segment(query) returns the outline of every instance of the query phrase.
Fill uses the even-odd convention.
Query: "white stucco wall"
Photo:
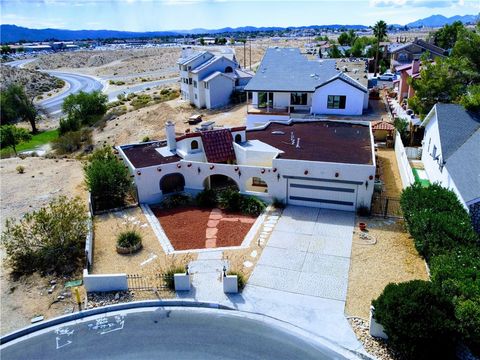
[[[443,162],[443,156],[436,114],[433,112],[429,121],[425,128],[424,137],[424,142],[422,152],[422,157],[421,159],[430,182],[433,183],[438,182],[442,186],[455,192],[460,201],[468,211],[468,208],[465,202],[457,188],[452,178],[448,172],[448,164],[440,171],[439,163]],[[440,156],[438,160],[434,160],[432,155],[434,146],[436,146],[436,156]]]
[[[202,81],[202,86],[205,92],[205,104],[208,109],[218,108],[229,104],[231,95],[234,89],[235,84],[233,80],[225,76],[220,75],[209,81],[208,89],[204,88],[203,82]]]
[[[290,104],[290,93],[288,92],[275,92],[274,95],[273,107],[276,108],[285,108],[289,106]]]
[[[351,85],[341,80],[337,79],[317,89],[313,95],[312,100],[312,113],[317,114],[353,115],[362,115],[365,101],[365,93]],[[345,109],[327,109],[328,95],[335,95],[346,96],[346,100]]]

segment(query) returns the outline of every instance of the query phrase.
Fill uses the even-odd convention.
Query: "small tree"
[[[334,44],[335,45],[332,45],[328,52],[330,58],[341,58],[342,56],[342,54],[338,48],[338,46]]]
[[[454,352],[456,335],[453,303],[430,282],[417,280],[404,283],[387,285],[378,299],[371,302],[375,308],[375,318],[384,328],[390,343],[406,359],[430,359],[451,358]]]
[[[107,209],[122,206],[125,202],[126,196],[132,186],[129,173],[123,162],[117,159],[110,148],[106,147],[96,150],[92,155],[88,163],[84,168],[85,176],[85,182],[95,201],[95,205],[96,209]]]
[[[83,254],[85,239],[88,231],[86,209],[79,198],[71,199],[62,196],[53,200],[45,207],[31,213],[27,213],[18,223],[13,219],[7,219],[1,239],[6,251],[8,264],[12,267],[14,272],[21,275],[39,271],[43,273],[55,272],[61,274],[73,272],[77,267],[78,261]]]
[[[33,134],[37,134],[36,121],[38,113],[33,103],[33,99],[29,99],[25,92],[24,88],[16,84],[12,84],[5,90],[0,93],[1,103],[0,113],[1,119],[1,124],[12,123],[22,120],[29,121]]]
[[[11,147],[17,156],[16,146],[22,142],[27,141],[31,139],[31,134],[25,129],[16,127],[12,125],[4,125],[0,127],[0,141],[1,147]]]
[[[387,34],[387,25],[382,19],[375,24],[373,28],[373,32],[376,38],[376,52],[375,59],[374,72],[374,76],[376,76],[377,75],[379,59],[379,53],[380,43],[384,38]]]
[[[68,123],[77,123],[89,126],[100,120],[107,110],[107,105],[108,97],[100,92],[98,91],[87,93],[82,91],[78,93],[69,95],[64,101],[62,107],[63,112],[66,114]]]

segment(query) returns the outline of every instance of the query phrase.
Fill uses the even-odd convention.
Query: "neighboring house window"
[[[194,96],[196,100],[198,98],[196,93],[195,95],[194,93],[195,96]]]
[[[191,85],[192,83],[192,78],[189,78],[188,82],[189,81],[188,83]]]
[[[258,177],[253,177],[252,180],[252,186],[254,186],[267,187],[267,183],[260,178]]]
[[[197,81],[193,81],[193,85],[196,89],[197,87]]]
[[[429,152],[431,143],[431,139],[430,137],[428,144],[427,152]]]
[[[182,70],[182,66],[180,64],[179,66],[179,70]]]
[[[432,157],[435,159],[436,158],[437,148],[435,145],[433,146]]]
[[[296,92],[292,93],[291,94],[291,105],[307,105],[307,93],[303,93]]]
[[[191,70],[191,66],[188,66],[187,70],[190,71]]]
[[[228,66],[226,67],[224,72],[227,73],[231,73],[233,72],[233,68],[230,66]]]
[[[208,89],[208,82],[205,82],[204,84],[204,88],[207,89]]]
[[[403,62],[407,61],[408,60],[407,56],[408,55],[404,53],[400,53],[398,57],[398,61]]]
[[[272,107],[273,103],[273,92],[259,92],[258,95],[258,106],[259,108],[263,108],[267,107],[267,104],[270,107]]]
[[[197,150],[199,148],[199,144],[197,140],[193,140],[191,143],[191,150]]]
[[[242,138],[240,134],[236,134],[235,137],[235,141],[236,143],[240,143],[242,142]]]
[[[328,99],[327,106],[328,109],[345,109],[346,103],[346,96],[332,95],[328,95]]]

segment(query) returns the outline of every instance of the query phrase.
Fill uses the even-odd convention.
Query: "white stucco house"
[[[117,148],[134,177],[140,203],[159,203],[164,195],[184,191],[195,194],[206,188],[220,188],[228,185],[238,188],[241,193],[257,196],[270,202],[274,197],[289,204],[353,211],[360,206],[370,207],[374,187],[375,161],[372,131],[369,123],[358,121],[337,121],[303,120],[298,119],[285,122],[271,122],[260,127],[248,130],[244,127],[224,128],[213,128],[179,135],[175,133],[175,125],[168,121],[166,125],[167,141],[124,145]]]
[[[364,110],[368,108],[368,91],[366,87],[346,74],[336,69],[335,59],[317,60],[309,60],[295,48],[268,48],[255,75],[245,87],[250,100],[247,110],[247,127],[249,128],[261,125],[271,121],[287,121],[291,118],[296,118],[314,115],[362,115]]]
[[[181,94],[181,98],[189,101],[197,107],[210,109],[224,106],[229,104],[231,95],[235,91],[243,91],[244,87],[253,76],[252,72],[241,69],[233,54],[225,54],[217,55],[209,51],[193,52],[184,50],[181,57],[177,62],[180,72]]]
[[[480,233],[480,114],[467,111],[460,105],[454,104],[445,104],[437,103],[426,117],[422,124],[425,128],[422,153],[422,161],[431,184],[436,182],[444,187],[453,190],[460,201],[471,214],[473,226]]]

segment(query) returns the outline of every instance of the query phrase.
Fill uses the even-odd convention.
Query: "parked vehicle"
[[[392,81],[396,79],[396,75],[388,72],[386,72],[383,74],[378,76],[379,81],[380,80],[387,81]]]

